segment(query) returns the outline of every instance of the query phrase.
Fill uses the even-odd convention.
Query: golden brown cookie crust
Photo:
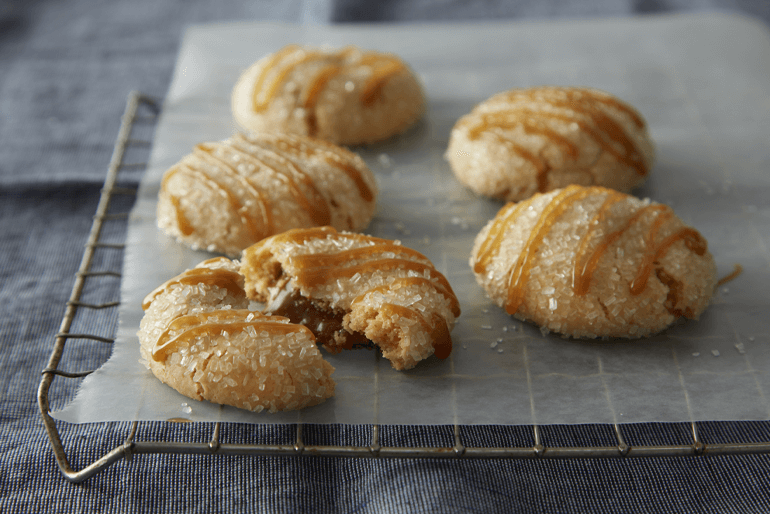
[[[588,88],[543,86],[527,89],[515,89],[497,94],[479,104],[468,114],[459,119],[452,130],[446,156],[452,170],[460,181],[478,194],[506,201],[523,200],[538,192],[545,192],[572,184],[589,186],[597,185],[628,192],[645,182],[654,161],[654,147],[644,119],[634,108],[611,95],[599,90]]]
[[[667,206],[600,187],[569,186],[544,194],[537,194],[525,201],[507,204],[478,234],[472,252],[470,263],[478,282],[495,302],[517,318],[533,322],[545,329],[578,338],[610,337],[639,338],[660,332],[681,316],[697,319],[709,304],[716,284],[716,266],[703,235],[687,225]]]
[[[393,241],[358,234],[338,232],[330,227],[298,229],[266,239],[246,249],[243,254],[241,272],[246,278],[245,290],[250,298],[267,303],[287,287],[323,307],[344,314],[342,325],[346,331],[364,335],[381,349],[384,357],[397,369],[409,369],[433,354],[445,359],[451,351],[451,331],[460,312],[459,303],[448,282],[426,257]],[[322,341],[328,350],[337,351],[346,344],[344,336],[340,341]]]
[[[249,310],[238,263],[225,258],[217,258],[206,261],[168,281],[147,296],[144,303],[145,312],[138,334],[143,360],[157,378],[186,396],[258,412],[265,410],[272,412],[299,409],[315,405],[334,395],[335,384],[331,377],[334,368],[321,357],[312,333],[304,327],[292,324],[285,318],[265,315]]]
[[[292,228],[331,225],[343,230],[362,230],[368,225],[376,209],[377,186],[375,177],[361,158],[352,152],[322,140],[294,135],[271,133],[260,133],[247,136],[239,134],[225,141],[202,143],[165,173],[161,185],[157,209],[157,220],[159,228],[186,245],[236,257],[246,247],[264,238]]]
[[[235,120],[247,131],[278,131],[313,136],[343,145],[366,144],[385,139],[404,131],[421,117],[426,105],[422,89],[414,74],[402,60],[393,54],[367,51],[351,46],[340,49],[325,49],[290,45],[259,60],[242,73],[232,92],[232,109]]]

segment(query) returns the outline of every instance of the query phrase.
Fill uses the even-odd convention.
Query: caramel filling
[[[303,296],[287,284],[271,300],[265,309],[266,313],[287,318],[293,323],[305,326],[314,334],[318,343],[332,353],[337,353],[343,349],[364,348],[372,348],[372,343],[363,334],[356,332],[350,332],[342,326],[345,312],[325,307]]]

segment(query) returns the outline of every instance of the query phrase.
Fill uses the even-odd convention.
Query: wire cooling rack
[[[564,446],[544,444],[543,432],[538,425],[530,425],[533,445],[517,447],[465,446],[463,430],[470,430],[456,423],[453,427],[453,444],[441,447],[384,446],[380,444],[381,426],[372,424],[369,445],[320,445],[306,444],[303,439],[303,424],[297,424],[293,444],[243,444],[222,442],[222,422],[209,423],[211,436],[207,442],[189,442],[142,440],[137,438],[141,423],[136,421],[131,424],[124,442],[79,471],[72,468],[56,422],[50,415],[49,392],[54,379],[76,380],[86,376],[93,371],[65,371],[60,369],[67,341],[76,339],[103,345],[115,342],[112,337],[73,331],[73,324],[79,311],[105,312],[116,309],[120,301],[93,303],[82,301],[88,282],[106,276],[120,278],[120,271],[94,269],[98,251],[111,250],[123,251],[124,244],[104,240],[103,227],[107,221],[127,219],[128,212],[111,212],[111,201],[118,195],[136,195],[136,187],[122,187],[118,179],[128,170],[143,171],[147,162],[125,162],[128,151],[137,147],[148,158],[151,141],[133,138],[134,129],[140,125],[153,127],[161,108],[155,100],[133,91],[129,96],[100,199],[76,278],[48,364],[43,371],[38,393],[40,413],[60,471],[70,482],[83,482],[121,459],[130,460],[134,454],[175,454],[305,456],[365,458],[448,458],[452,459],[535,458],[616,458],[756,454],[770,452],[770,442],[735,442],[707,444],[702,441],[697,422],[689,425],[689,441],[679,444],[645,445],[631,445],[626,442],[620,423],[609,425],[615,441],[605,446]],[[115,321],[110,327],[113,333],[117,329]],[[70,451],[83,450],[77,447]]]

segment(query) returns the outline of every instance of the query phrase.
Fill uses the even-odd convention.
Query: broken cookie
[[[145,313],[138,333],[143,361],[157,378],[188,397],[255,411],[267,410],[271,412],[298,409],[315,405],[334,395],[335,384],[331,377],[334,368],[323,359],[311,331],[303,326],[290,323],[286,317],[270,316],[248,310],[249,302],[243,289],[243,278],[238,271],[238,263],[225,258],[214,258],[206,261],[164,283],[146,297],[143,306]]]
[[[308,229],[295,229],[266,239],[246,249],[242,256],[241,273],[245,278],[245,290],[250,299],[266,303],[266,313],[288,317],[292,322],[305,325],[313,331],[319,343],[332,352],[373,344],[379,348],[395,369],[409,369],[433,354],[440,358],[449,357],[452,345],[450,333],[460,312],[459,303],[447,280],[425,256],[394,241],[358,234],[337,231],[331,227],[319,227]]]

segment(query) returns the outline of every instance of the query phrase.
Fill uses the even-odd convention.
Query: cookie
[[[312,333],[305,327],[291,323],[285,317],[269,316],[249,310],[238,262],[221,257],[206,261],[164,283],[146,297],[143,306],[145,313],[138,333],[143,361],[157,378],[188,397],[255,411],[267,410],[271,412],[298,409],[315,405],[334,395],[335,384],[331,376],[334,368],[322,358]]]
[[[233,116],[239,125],[247,131],[278,131],[318,137],[338,144],[349,145],[365,144],[386,139],[404,131],[421,117],[425,109],[425,100],[421,85],[409,67],[398,57],[392,54],[364,50],[351,46],[340,49],[322,49],[293,45],[289,45],[275,53],[262,58],[243,72],[234,87],[231,99]]]
[[[236,256],[245,248],[264,238],[293,228],[330,225],[342,230],[362,230],[368,225],[376,209],[377,184],[373,174],[360,157],[349,151],[324,141],[302,136],[272,133],[260,133],[247,136],[239,134],[225,141],[202,143],[165,173],[160,188],[157,209],[157,222],[160,229],[181,242],[195,248]]]
[[[609,94],[595,89],[570,87],[537,87],[529,89],[515,89],[495,95],[478,105],[468,114],[460,118],[452,129],[445,157],[457,179],[479,195],[507,201],[523,200],[538,192],[546,192],[572,184],[605,186],[626,193],[645,182],[654,161],[654,147],[644,119],[634,108]]]
[[[409,369],[434,354],[439,358],[447,358],[451,354],[452,343],[450,333],[460,312],[459,303],[449,283],[425,256],[394,241],[359,234],[339,232],[330,227],[293,230],[264,240],[246,249],[241,259],[241,272],[246,279],[245,290],[250,298],[267,304],[265,312],[290,318],[292,322],[304,324],[314,332],[319,343],[332,353],[373,342],[397,370]]]
[[[686,225],[668,206],[600,187],[573,186],[543,194],[537,194],[525,201],[507,204],[477,235],[470,260],[477,281],[497,304],[519,319],[533,322],[547,330],[578,338],[612,337],[619,338],[640,338],[662,331],[680,317],[697,319],[709,304],[716,284],[716,266],[705,239],[697,230]]]

